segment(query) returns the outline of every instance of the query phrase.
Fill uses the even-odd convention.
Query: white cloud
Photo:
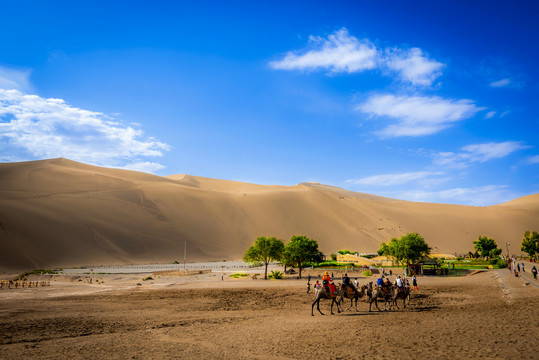
[[[486,112],[485,119],[489,119],[495,116],[496,115],[496,111],[491,111],[487,113]]]
[[[391,118],[398,120],[396,124],[392,124],[377,133],[383,137],[416,136],[430,135],[438,132],[448,127],[453,123],[472,117],[479,111],[485,108],[478,107],[470,100],[459,100],[445,99],[435,96],[430,97],[410,96],[397,96],[388,94],[384,95],[373,95],[363,103],[359,105],[356,109],[372,116]]]
[[[437,165],[455,168],[463,168],[468,167],[471,163],[484,162],[494,159],[502,158],[516,151],[529,148],[521,142],[513,141],[505,141],[507,142],[475,144],[465,146],[460,149],[464,152],[457,153],[449,152],[441,152],[434,155],[434,163]]]
[[[288,70],[315,70],[319,68],[326,69],[332,72],[345,72],[349,73],[372,69],[376,66],[377,49],[369,40],[361,40],[349,35],[347,29],[343,28],[333,34],[329,35],[327,39],[313,36],[309,36],[309,42],[311,46],[311,50],[304,50],[300,52],[289,52],[282,60],[270,62],[270,66],[275,69]]]
[[[102,113],[85,110],[70,106],[60,99],[44,98],[34,95],[26,95],[16,90],[0,90],[0,147],[3,159],[13,157],[15,153],[38,158],[48,158],[65,157],[74,160],[103,166],[124,167],[131,165],[130,169],[143,166],[147,169],[159,169],[161,165],[142,162],[139,157],[153,157],[162,156],[163,152],[169,149],[168,145],[151,138],[143,138],[142,131],[115,121]]]
[[[511,82],[511,80],[507,78],[492,82],[490,84],[491,87],[503,87],[508,86]]]
[[[433,191],[413,190],[382,195],[410,201],[458,204],[476,206],[486,206],[498,204],[506,202],[522,196],[522,194],[515,193],[505,185],[489,185],[469,188],[455,188],[438,191]]]
[[[23,71],[21,70],[11,69],[3,67],[0,67],[0,89],[12,89],[24,92],[31,90],[32,87],[29,79],[31,71],[27,70]]]
[[[406,49],[399,49],[395,48],[386,50],[386,57],[384,63],[389,69],[397,72],[403,81],[407,81],[415,85],[422,85],[427,86],[432,84],[434,80],[442,74],[442,70],[446,65],[431,59],[425,57],[422,50],[418,48]]]
[[[158,163],[152,162],[137,162],[133,163],[130,163],[126,165],[117,167],[118,168],[129,170],[138,171],[142,172],[153,173],[157,171],[165,168],[164,166]]]
[[[423,171],[421,172],[413,172],[390,174],[375,175],[358,179],[347,180],[348,183],[359,185],[390,186],[399,185],[413,181],[423,180],[444,174],[443,172],[431,172]]]
[[[530,157],[529,157],[526,162],[528,164],[539,164],[539,155],[534,156]]]
[[[343,28],[325,38],[310,35],[309,40],[309,46],[305,49],[289,52],[280,60],[269,62],[270,68],[282,70],[304,70],[311,71],[323,69],[333,73],[352,73],[375,69],[379,69],[391,74],[396,73],[401,80],[417,85],[430,85],[435,79],[441,75],[441,71],[445,65],[425,56],[422,50],[418,48],[405,49],[393,48],[383,51],[377,48],[374,43],[367,39],[359,39],[349,34],[347,28]]]

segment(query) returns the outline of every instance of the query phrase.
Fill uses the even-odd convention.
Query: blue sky
[[[537,114],[539,31],[539,6],[532,1],[368,1],[328,2],[321,1],[223,2],[118,1],[112,2],[28,1],[3,3],[0,21],[0,162],[11,162],[61,157],[102,166],[125,168],[165,175],[185,173],[200,176],[265,184],[291,185],[310,180],[362,192],[406,200],[484,206],[539,192],[539,123]]]

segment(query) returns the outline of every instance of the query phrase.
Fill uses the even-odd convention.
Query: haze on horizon
[[[0,28],[5,36],[0,53],[0,162],[14,162],[62,157],[94,165],[128,169],[164,175],[182,174],[259,184],[292,185],[311,181],[369,194],[412,201],[483,206],[497,204],[539,192],[539,151],[536,144],[539,125],[536,114],[538,5],[530,1],[505,2],[491,1],[435,3],[420,1],[398,1],[331,4],[315,1],[257,3],[239,1],[233,5],[214,2],[199,4],[188,2],[94,2],[90,5],[57,1],[47,2],[5,3]]]

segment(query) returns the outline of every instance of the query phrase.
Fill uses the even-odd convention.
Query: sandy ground
[[[372,358],[432,358],[436,359],[507,358],[531,359],[537,356],[536,336],[539,329],[539,288],[536,281],[516,278],[507,270],[497,270],[466,277],[427,277],[418,279],[420,288],[407,308],[394,311],[368,313],[368,303],[360,302],[358,312],[352,310],[329,316],[329,303],[326,299],[320,306],[327,316],[311,315],[312,294],[306,294],[306,280],[262,280],[221,278],[221,273],[188,277],[165,277],[142,281],[140,275],[103,275],[91,284],[72,278],[55,278],[49,288],[0,290],[0,358],[5,359],[90,359],[183,359],[200,358],[245,359]],[[366,283],[369,279],[359,278],[360,283]]]

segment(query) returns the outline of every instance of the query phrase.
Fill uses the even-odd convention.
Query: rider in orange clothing
[[[330,277],[328,272],[326,271],[323,277],[322,278],[323,282],[326,281],[331,290],[332,294],[335,294],[336,291],[335,286],[332,281],[331,277]]]

